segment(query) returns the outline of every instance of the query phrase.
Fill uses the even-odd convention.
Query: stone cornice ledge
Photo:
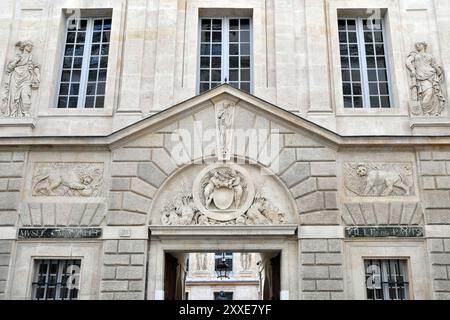
[[[253,236],[257,237],[261,236],[268,237],[283,237],[295,235],[298,227],[297,225],[282,225],[260,226],[165,226],[155,225],[149,227],[152,236],[165,237],[174,237],[187,236],[192,237],[199,236],[197,237],[208,236],[224,236],[228,237],[247,236]]]
[[[443,136],[448,136],[450,133],[450,117],[418,117],[410,119],[410,126],[414,134],[430,135]]]
[[[36,121],[32,118],[0,118],[0,127],[27,127],[34,128],[36,124]]]

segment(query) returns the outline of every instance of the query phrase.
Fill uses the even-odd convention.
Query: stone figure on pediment
[[[438,65],[434,57],[427,52],[428,43],[422,42],[415,43],[415,50],[410,53],[407,58],[406,65],[410,73],[411,82],[410,85],[412,105],[411,106],[413,115],[434,116],[440,116],[444,109],[446,100],[445,99],[443,91],[443,72],[442,67]]]
[[[5,117],[27,117],[31,116],[31,102],[32,90],[38,89],[40,84],[40,66],[34,61],[32,53],[33,45],[31,41],[20,41],[15,45],[19,52],[15,58],[7,63],[6,71],[7,77],[4,87],[4,91],[3,104],[1,114]]]

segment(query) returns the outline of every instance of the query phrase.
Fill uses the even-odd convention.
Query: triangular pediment
[[[335,133],[308,120],[278,107],[266,101],[225,84],[214,89],[173,106],[165,110],[117,131],[108,137],[108,143],[114,148],[132,140],[136,137],[147,133],[166,132],[176,129],[189,129],[193,122],[203,122],[203,129],[210,129],[215,126],[216,117],[214,109],[218,105],[227,101],[236,105],[234,128],[239,129],[247,129],[252,127],[276,129],[281,133],[292,134],[297,133],[305,135],[305,140],[310,138],[321,141],[328,146],[338,145],[341,137]]]

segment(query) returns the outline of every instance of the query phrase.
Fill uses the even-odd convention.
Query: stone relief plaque
[[[103,163],[36,163],[34,169],[32,185],[32,196],[52,196],[75,197],[94,197],[101,196],[103,181],[103,173],[104,169]]]
[[[350,196],[371,197],[406,196],[414,196],[413,170],[411,163],[345,163],[343,167],[344,179],[346,194]]]
[[[257,192],[249,174],[244,168],[234,164],[213,164],[200,172],[193,183],[192,192],[184,190],[178,193],[163,206],[161,214],[161,221],[163,225],[256,225],[279,224],[285,223],[285,214],[270,202],[261,192]]]
[[[43,238],[47,239],[66,238],[100,238],[102,235],[102,228],[20,228],[18,234],[18,238],[23,239],[28,239]]]
[[[424,237],[424,229],[421,227],[345,227],[345,236],[348,238],[380,237],[398,237],[405,238]]]

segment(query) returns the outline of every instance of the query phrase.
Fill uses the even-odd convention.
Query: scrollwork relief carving
[[[204,214],[197,208],[192,200],[192,194],[188,193],[180,193],[172,200],[167,202],[162,211],[162,216],[161,221],[163,225],[170,225],[174,226],[183,225],[262,225],[285,224],[285,214],[274,205],[265,197],[260,194],[256,195],[249,209],[237,218],[232,219],[225,221],[221,221],[210,218]]]
[[[21,41],[16,44],[16,47],[19,51],[15,59],[8,62],[6,69],[7,79],[4,85],[4,91],[3,104],[0,115],[4,117],[31,117],[31,102],[32,90],[37,90],[40,85],[40,66],[34,61],[32,53],[33,47],[33,43],[30,41]]]
[[[346,163],[344,166],[344,182],[347,195],[355,196],[368,197],[406,196],[414,195],[413,173],[412,164],[408,163]]]
[[[446,100],[443,91],[443,79],[444,77],[442,67],[438,65],[434,57],[427,52],[428,43],[423,42],[419,42],[415,44],[415,50],[410,53],[407,58],[406,63],[407,68],[410,74],[411,110],[412,114],[418,116],[440,116],[444,111]]]
[[[33,176],[32,191],[32,196],[55,196],[78,197],[93,197],[101,195],[101,189],[103,182],[103,164],[99,163],[36,163]]]

